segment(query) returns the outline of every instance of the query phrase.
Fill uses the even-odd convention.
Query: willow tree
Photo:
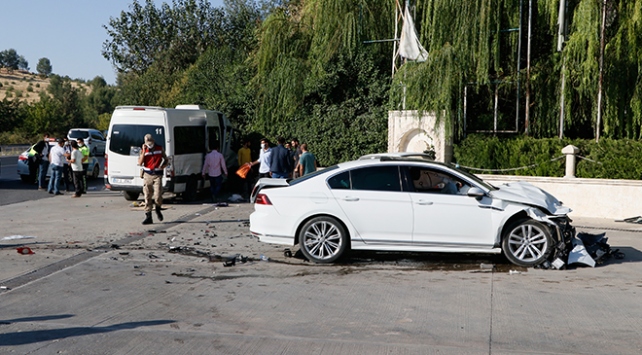
[[[596,127],[602,10],[606,3],[604,67],[604,82],[603,131],[606,137],[619,138],[623,137],[638,138],[642,136],[642,23],[642,0],[567,0],[567,20],[569,24],[566,43],[561,53],[556,52],[555,35],[557,31],[559,0],[533,0],[533,26],[530,86],[532,95],[530,110],[531,132],[534,136],[547,137],[559,134],[560,98],[564,97],[564,130],[567,136],[589,138],[595,134]],[[423,63],[406,63],[396,75],[392,99],[398,102],[402,94],[401,87],[406,86],[406,103],[409,108],[444,113],[447,119],[459,118],[463,110],[463,92],[466,87],[481,96],[492,96],[492,87],[518,108],[525,103],[509,97],[515,93],[517,80],[524,84],[525,76],[525,45],[521,47],[522,66],[518,72],[516,64],[519,45],[517,32],[506,32],[518,27],[522,21],[522,42],[527,43],[527,0],[521,1],[525,8],[520,19],[520,0],[473,0],[454,3],[448,0],[418,0],[417,4],[421,41],[429,52],[429,59]],[[524,116],[519,115],[516,130],[523,131]],[[523,85],[517,93],[523,97]]]
[[[309,99],[325,86],[328,78],[337,74],[336,67],[338,63],[356,63],[363,59],[362,52],[369,52],[372,57],[384,58],[390,55],[387,47],[368,46],[362,44],[365,40],[390,38],[394,13],[394,3],[388,1],[344,0],[310,0],[303,2],[293,1],[289,5],[277,9],[262,23],[259,48],[255,56],[257,72],[253,82],[256,91],[257,105],[256,129],[275,134],[290,134],[283,125],[310,111]]]
[[[434,112],[450,121],[462,114],[463,88],[468,85],[472,91],[485,90],[488,96],[497,89],[507,95],[514,84],[517,74],[515,66],[518,40],[518,36],[501,30],[517,27],[519,23],[519,2],[511,0],[473,0],[454,3],[448,0],[426,0],[417,2],[419,31],[422,42],[429,53],[428,60],[422,63],[409,62],[402,66],[395,77],[395,85],[391,98],[398,102],[405,91],[407,108]]]

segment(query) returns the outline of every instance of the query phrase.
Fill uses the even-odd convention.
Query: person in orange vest
[[[146,217],[141,224],[153,224],[152,213],[154,204],[157,217],[162,222],[163,216],[161,212],[163,188],[162,185],[162,180],[164,169],[168,164],[168,159],[162,146],[156,144],[151,134],[146,134],[144,138],[145,142],[142,147],[138,161],[138,165],[143,167],[143,174],[144,184],[143,188],[145,199],[145,211]]]

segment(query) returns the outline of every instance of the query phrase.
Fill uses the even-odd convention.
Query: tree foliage
[[[221,44],[221,36],[223,21],[223,12],[219,9],[211,8],[208,0],[173,0],[171,6],[164,2],[160,9],[156,7],[153,0],[146,0],[144,4],[134,0],[130,7],[130,11],[122,11],[119,18],[110,18],[109,25],[104,26],[110,38],[103,43],[102,55],[111,62],[121,72],[133,71],[141,75],[155,62],[157,67],[172,72],[184,69],[195,62],[200,54],[204,52],[208,47]]]
[[[39,59],[36,69],[38,73],[44,76],[47,76],[51,74],[53,69],[51,63],[49,59],[45,57]]]

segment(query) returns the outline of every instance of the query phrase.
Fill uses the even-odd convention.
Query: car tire
[[[98,164],[94,164],[94,165],[91,176],[89,176],[93,179],[97,179],[99,176],[99,169],[100,171]]]
[[[507,259],[512,263],[519,266],[530,267],[538,265],[547,259],[553,247],[553,241],[550,230],[547,226],[537,221],[529,219],[524,219],[516,222],[506,229],[502,241],[502,250]]]
[[[320,216],[311,219],[304,224],[300,231],[298,236],[300,249],[306,258],[312,262],[321,263],[331,263],[341,258],[349,246],[349,237],[343,225],[336,218],[325,216]]]
[[[33,183],[35,181],[35,177],[33,177],[30,175],[20,175],[21,182],[24,183]]]
[[[198,183],[196,177],[192,177],[187,181],[185,190],[181,195],[184,201],[189,202],[195,201],[197,197],[197,187]]]
[[[123,194],[126,200],[129,201],[136,201],[140,195],[140,192],[124,191],[123,190]]]

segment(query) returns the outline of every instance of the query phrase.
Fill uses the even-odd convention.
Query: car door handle
[[[350,196],[342,198],[344,201],[352,202],[355,201],[359,201],[359,198],[357,197],[348,197]]]
[[[432,205],[433,203],[432,201],[420,200],[416,202],[418,203],[416,204],[423,205]]]

